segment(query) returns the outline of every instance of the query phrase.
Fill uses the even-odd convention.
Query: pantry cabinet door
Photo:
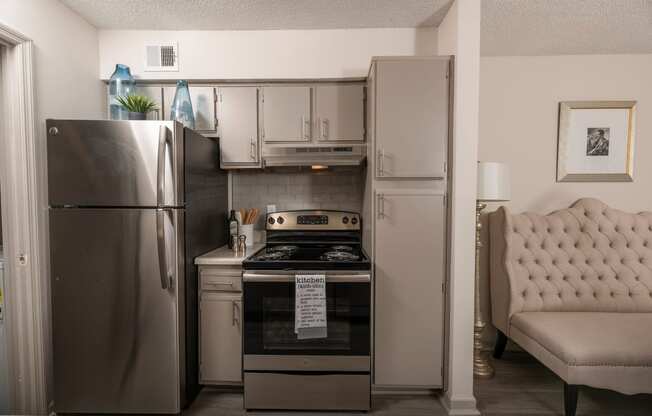
[[[221,156],[221,164],[223,168],[246,167],[256,167],[260,165],[258,126],[258,87],[219,87],[218,92],[217,114],[218,120],[218,134],[220,138]]]
[[[269,86],[262,89],[262,134],[264,142],[298,142],[309,141],[311,137],[311,88],[306,86]]]
[[[232,294],[203,292],[200,301],[200,383],[205,384],[236,383],[242,382],[242,305],[240,294]]]
[[[448,72],[450,61],[446,59],[420,59],[380,61],[376,63],[376,83],[375,146],[377,161],[376,178],[444,178],[448,136],[449,102],[449,91]]]
[[[216,97],[214,87],[196,86],[189,86],[191,102],[195,119],[195,131],[206,134],[215,134],[217,129],[216,106]],[[176,87],[164,87],[164,115],[166,120],[170,120],[171,108],[176,90]]]
[[[443,303],[443,288],[445,264],[445,213],[444,196],[433,191],[423,190],[389,190],[376,194],[375,249],[375,345],[374,375],[376,385],[437,388],[442,386],[444,308]]]
[[[313,136],[322,141],[356,141],[360,142],[364,140],[364,85],[325,85],[315,87],[314,91],[315,99],[315,122]]]

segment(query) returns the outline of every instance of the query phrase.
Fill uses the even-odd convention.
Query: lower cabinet
[[[203,289],[200,294],[200,333],[199,349],[200,359],[200,383],[207,385],[225,385],[242,383],[242,293],[237,291],[213,290],[206,290],[206,287],[226,288],[230,284],[222,277],[225,282],[202,282]],[[201,279],[207,276],[206,272],[200,273]],[[237,290],[239,284],[231,285]],[[215,275],[207,275],[214,280]],[[234,278],[241,279],[240,275]],[[209,268],[208,273],[213,272]]]
[[[391,189],[376,192],[375,247],[375,335],[374,383],[379,386],[436,388],[442,386],[444,306],[443,301],[443,287],[445,268],[445,197],[435,191],[417,189],[411,190]]]

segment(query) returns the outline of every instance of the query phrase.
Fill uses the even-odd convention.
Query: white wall
[[[582,196],[598,198],[615,208],[631,212],[652,211],[652,81],[652,55],[598,55],[519,57],[484,57],[481,61],[481,91],[479,159],[485,161],[501,161],[507,163],[511,170],[512,200],[504,204],[514,212],[531,211],[543,214],[567,207]],[[558,102],[569,100],[637,100],[637,107],[634,170],[634,183],[556,183],[556,170],[558,119]],[[489,256],[485,248],[482,254],[482,280],[483,308],[486,317],[490,317],[488,279]],[[491,341],[494,332],[488,330],[484,337]],[[502,204],[489,204],[488,213]],[[487,241],[487,234],[483,232],[483,241]]]
[[[99,31],[100,47],[100,78],[108,79],[112,73],[116,63],[129,64],[135,77],[147,79],[266,79],[366,77],[372,56],[397,55],[432,55],[436,53],[436,29],[395,29],[290,30],[264,31],[138,31],[104,30]],[[179,72],[144,72],[144,45],[148,42],[178,41]]]
[[[96,118],[104,115],[103,107],[106,100],[102,98],[105,93],[102,83],[98,80],[98,39],[96,29],[57,0],[2,0],[0,4],[0,22],[30,38],[34,42],[35,62],[36,67],[35,78],[37,117],[39,123],[44,123],[45,118]]]
[[[99,118],[105,115],[104,86],[98,78],[98,39],[96,29],[57,0],[2,0],[0,4],[0,23],[32,40],[35,66],[33,72],[38,160],[43,162],[36,167],[44,174],[40,177],[39,202],[45,211],[47,202],[44,175],[45,159],[45,118]],[[37,369],[37,374],[26,375],[20,379],[31,384],[23,386],[14,406],[26,414],[47,414],[47,407],[53,387],[35,382],[51,376],[50,350],[49,306],[44,306],[42,316],[36,316],[42,321],[35,327],[43,329],[42,337],[47,341],[20,347],[32,351],[47,363],[47,368]],[[34,294],[40,304],[49,305],[48,276],[33,276],[41,279],[41,287],[45,288],[43,293]],[[4,276],[7,281],[12,276]]]
[[[451,415],[478,415],[473,390],[473,348],[474,298],[474,265],[473,261],[475,249],[475,212],[478,132],[480,44],[480,2],[476,0],[456,0],[439,28],[439,53],[455,55],[454,88],[454,111],[451,165],[452,171],[452,186],[450,220],[449,271],[450,275],[449,302],[448,387],[442,402]]]
[[[616,208],[631,211],[652,210],[652,106],[652,55],[593,55],[526,57],[484,57],[481,65],[480,160],[503,161],[511,167],[512,200],[506,205],[515,212],[527,210],[543,213],[566,207],[579,198],[589,196],[600,199]],[[559,102],[570,100],[638,100],[637,108],[634,171],[634,183],[556,183],[556,172],[558,113]]]

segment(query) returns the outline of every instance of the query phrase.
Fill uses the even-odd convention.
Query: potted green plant
[[[117,97],[117,101],[128,111],[128,120],[145,120],[147,113],[157,109],[156,103],[149,98],[145,96],[133,94]]]

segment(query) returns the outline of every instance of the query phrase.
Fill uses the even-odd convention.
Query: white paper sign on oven
[[[327,337],[326,287],[326,276],[323,274],[301,274],[295,276],[295,331],[299,339],[320,338]]]

